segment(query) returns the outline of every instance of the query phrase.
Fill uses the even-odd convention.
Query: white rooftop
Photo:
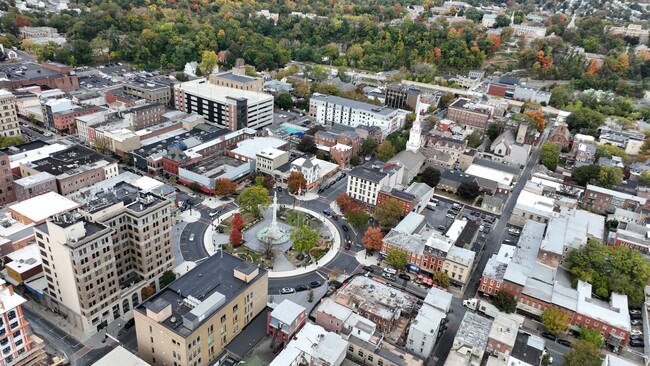
[[[424,303],[434,308],[436,308],[444,312],[446,312],[450,310],[452,300],[453,296],[450,292],[434,287],[432,287],[427,294],[426,298],[424,299]]]
[[[403,219],[402,219],[398,225],[394,227],[394,230],[407,234],[413,234],[424,221],[425,220],[425,216],[415,212],[411,212]]]
[[[508,345],[512,347],[515,343],[517,337],[519,326],[516,320],[515,320],[506,314],[499,312],[495,318],[489,333],[489,338],[494,340],[502,344]]]
[[[467,224],[467,221],[461,220],[454,220],[454,221],[445,234],[445,236],[449,238],[450,239],[452,243],[455,243]]]
[[[347,351],[348,342],[344,340],[340,335],[330,332],[319,326],[307,322],[302,329],[298,332],[283,351],[276,356],[269,366],[284,366],[298,364],[297,359],[302,356],[308,360],[315,359],[313,364],[334,365],[339,365],[344,358]]]
[[[555,201],[553,198],[540,195],[526,190],[522,190],[517,200],[515,207],[525,211],[534,213],[538,215],[546,217],[550,217],[553,211]]]
[[[283,140],[277,138],[269,137],[256,137],[244,140],[237,143],[237,147],[230,152],[237,155],[243,156],[250,159],[255,159],[257,154],[260,152],[270,148],[278,148],[287,144],[287,142]]]
[[[54,192],[48,192],[48,193],[17,203],[8,207],[18,214],[27,218],[33,222],[38,223],[45,221],[49,217],[60,213],[69,211],[79,207],[79,204],[69,199]]]
[[[273,100],[273,96],[269,94],[259,92],[243,90],[234,88],[230,88],[209,83],[205,78],[201,78],[192,81],[184,82],[174,87],[178,88],[190,93],[201,96],[205,98],[225,103],[232,103],[232,99],[244,98],[252,102],[261,102],[269,100]]]
[[[637,366],[637,364],[617,356],[607,353],[604,358],[601,366]]]
[[[56,143],[49,145],[36,149],[22,152],[9,156],[10,163],[11,169],[18,168],[22,164],[26,164],[31,162],[49,157],[53,153],[64,150],[68,148],[65,144]]]
[[[476,164],[472,164],[467,169],[465,173],[470,175],[492,181],[509,186],[511,186],[513,182],[515,175],[506,172],[481,165]]]
[[[4,314],[9,311],[21,305],[27,301],[21,296],[15,293],[6,286],[6,282],[0,278],[0,315]]]
[[[305,310],[304,306],[299,305],[292,301],[285,299],[271,312],[271,317],[272,317],[288,325],[293,323]]]
[[[627,296],[616,293],[612,293],[610,303],[598,299],[592,298],[592,285],[588,283],[579,280],[577,287],[578,297],[577,312],[581,314],[586,314],[595,319],[624,330],[630,331],[631,328]]]
[[[273,159],[287,153],[286,151],[275,148],[267,148],[257,153],[257,155],[263,157]]]
[[[472,266],[476,254],[474,251],[459,247],[454,246],[448,251],[446,259],[470,267]]]
[[[562,255],[564,252],[564,247],[567,246],[574,248],[579,248],[587,242],[587,238],[591,237],[602,242],[604,239],[604,231],[605,217],[594,214],[584,210],[572,210],[563,208],[559,217],[552,217],[548,223],[548,227],[546,234],[541,244],[540,249],[548,252],[556,253]]]
[[[18,273],[23,273],[41,265],[42,261],[41,257],[40,250],[37,244],[31,244],[24,247],[6,255],[6,256],[13,261],[6,263],[6,267],[11,269]]]
[[[113,366],[117,365],[126,366],[149,366],[149,364],[130,352],[121,346],[118,346],[99,360],[92,364],[92,366]]]
[[[520,236],[515,253],[510,264],[508,265],[504,275],[505,280],[522,285],[526,285],[526,280],[530,272],[533,271],[537,256],[542,240],[546,226],[545,224],[530,220],[528,220],[521,231]]]

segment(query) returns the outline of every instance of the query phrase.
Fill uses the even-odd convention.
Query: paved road
[[[65,331],[58,327],[35,311],[30,310],[29,306],[24,305],[22,309],[25,316],[28,320],[33,331],[57,350],[69,357],[84,348],[84,344],[79,341]],[[31,306],[40,306],[35,304]]]
[[[531,174],[533,168],[537,163],[539,158],[540,148],[548,133],[548,128],[542,136],[539,143],[532,153],[506,205],[503,213],[498,221],[486,238],[486,244],[478,263],[472,273],[472,275],[464,293],[463,299],[471,298],[476,296],[482,274],[485,268],[487,262],[491,255],[497,251],[503,240],[506,235],[506,226],[518,197],[523,189]],[[454,318],[450,317],[448,328],[443,334],[436,347],[429,361],[428,365],[436,365],[438,360],[445,360],[448,354],[461,321],[467,309],[462,306],[462,300],[454,297],[452,301],[452,308],[454,311]]]

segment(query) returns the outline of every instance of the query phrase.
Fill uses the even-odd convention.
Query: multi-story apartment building
[[[257,172],[269,175],[273,175],[274,170],[284,164],[288,163],[289,159],[289,152],[275,148],[267,148],[257,153],[256,158],[256,170]]]
[[[490,119],[493,111],[493,107],[486,105],[469,102],[471,101],[464,98],[460,98],[453,103],[448,109],[447,119],[451,120],[470,129],[484,131],[488,124],[488,120]]]
[[[381,171],[362,166],[358,166],[348,173],[348,178],[346,192],[349,196],[356,200],[371,206],[376,204],[380,189],[389,182],[389,175]]]
[[[139,354],[142,359],[151,364],[162,365],[205,365],[212,364],[230,342],[261,312],[266,308],[268,289],[268,272],[252,264],[226,253],[212,256],[137,307],[134,312]]]
[[[386,86],[385,97],[385,106],[396,109],[404,109],[415,110],[418,97],[422,92],[414,87],[399,83],[394,83]]]
[[[174,83],[170,81],[169,82],[156,79],[137,79],[123,85],[121,90],[124,94],[143,99],[150,103],[166,105],[172,106],[173,98],[173,89]]]
[[[523,24],[512,24],[511,26],[516,37],[522,36],[522,35],[531,40],[537,39],[544,38],[546,34],[546,27],[542,27],[534,26]]]
[[[47,172],[41,172],[16,180],[14,183],[15,192],[17,200],[22,201],[32,198],[36,196],[50,192],[57,192],[56,177]]]
[[[95,333],[114,320],[130,318],[132,309],[143,300],[143,288],[149,287],[154,291],[162,287],[159,280],[163,272],[173,269],[173,255],[171,239],[171,202],[152,193],[139,191],[137,187],[126,183],[121,183],[112,188],[96,193],[81,209],[51,217],[46,222],[35,227],[36,241],[40,248],[45,275],[48,285],[46,297],[49,306],[64,314],[72,325],[89,334]]]
[[[129,123],[133,130],[140,130],[157,125],[163,122],[163,116],[166,112],[166,107],[162,104],[146,104],[148,105],[136,106],[128,109],[122,112],[121,115],[124,119],[125,122]]]
[[[60,132],[69,133],[75,133],[74,125],[77,117],[95,113],[99,111],[99,108],[95,106],[75,106],[74,108],[57,112],[51,114],[51,126],[56,129]]]
[[[396,109],[378,106],[371,104],[335,96],[315,93],[310,100],[310,104],[309,115],[315,118],[319,124],[326,125],[340,124],[353,127],[362,125],[379,127],[386,135],[400,128],[403,124],[405,118],[405,114],[401,113]]]
[[[7,285],[4,280],[0,280],[0,364],[22,366],[41,365],[45,364],[47,356],[45,353],[41,340],[29,334],[27,326],[28,322],[24,317],[22,306],[27,300],[15,293],[11,285]]]
[[[230,71],[209,75],[209,82],[215,85],[224,87],[256,92],[262,92],[264,85],[264,78],[245,76],[245,67],[235,67]]]
[[[40,172],[48,172],[56,177],[58,193],[65,195],[117,175],[118,171],[117,161],[100,154],[79,144],[66,149],[52,154],[47,158],[20,165],[21,176],[24,177],[34,175]]]
[[[9,157],[6,153],[0,151],[0,205],[5,205],[12,202],[16,200],[16,194],[14,190],[13,174],[11,169]]]
[[[7,137],[16,136],[20,136],[20,130],[17,116],[16,97],[11,93],[5,90],[0,90],[0,136]]]
[[[635,212],[642,206],[646,204],[647,200],[648,199],[592,185],[587,185],[582,202],[582,208],[601,215],[615,212],[618,207],[626,210]]]
[[[642,28],[642,25],[638,24],[630,24],[626,27],[610,27],[609,30],[612,35],[621,35],[625,37],[629,37],[638,38],[640,44],[646,44],[650,36],[650,31]]]
[[[234,131],[246,128],[260,129],[273,123],[273,103],[274,99],[272,95],[250,90],[244,90],[217,85],[208,82],[203,78],[175,85],[175,103],[176,109],[191,113],[195,113],[204,116],[205,120]]]

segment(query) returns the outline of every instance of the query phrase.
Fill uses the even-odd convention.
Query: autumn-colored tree
[[[524,114],[529,117],[532,118],[536,125],[538,131],[541,132],[545,129],[546,125],[546,119],[544,114],[541,110],[537,109],[539,110],[534,110],[526,111]]]
[[[239,230],[235,229],[233,229],[229,237],[229,241],[233,248],[235,248],[239,247],[242,243],[243,239],[243,235],[242,234]]]
[[[15,19],[16,25],[18,27],[29,27],[31,26],[31,22],[26,18],[20,15],[17,15]]]
[[[291,193],[295,194],[299,192],[299,190],[304,190],[307,185],[307,181],[302,172],[295,171],[290,173],[287,182],[288,188]]]
[[[592,76],[596,74],[600,69],[600,67],[597,60],[595,59],[591,59],[588,67],[586,73],[587,75]]]
[[[492,51],[495,51],[499,49],[501,45],[501,36],[497,34],[490,36],[490,40],[492,41]]]
[[[543,50],[539,50],[537,54],[537,61],[534,63],[543,71],[548,71],[553,65],[553,60],[551,56],[546,56]]]
[[[143,287],[141,291],[141,297],[143,302],[148,298],[155,293],[155,288],[151,286],[145,286],[147,287]]]
[[[434,58],[437,62],[438,58],[439,60],[441,56],[441,49],[439,47],[435,47],[434,50]]]
[[[244,223],[242,217],[243,216],[239,213],[235,213],[231,221],[231,227],[235,230],[240,230],[244,227]]]
[[[650,51],[646,50],[641,50],[637,52],[637,56],[643,59],[643,61],[645,61],[650,60]]]
[[[344,214],[356,209],[359,205],[359,204],[346,193],[342,193],[337,197],[336,202],[339,207]]]
[[[628,68],[630,64],[629,57],[627,54],[623,53],[618,56],[618,65],[619,69],[623,71],[628,69]]]
[[[382,233],[381,228],[377,227],[368,227],[363,237],[362,242],[365,248],[372,251],[381,249],[382,245],[382,240],[384,236],[383,231]]]
[[[215,185],[214,194],[219,196],[230,195],[235,194],[236,192],[237,185],[229,179],[225,178],[220,178],[215,181]]]

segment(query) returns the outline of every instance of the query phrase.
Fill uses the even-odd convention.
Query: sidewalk
[[[199,211],[195,209],[190,209],[192,210],[187,210],[180,213],[177,217],[178,220],[186,222],[194,222],[198,221],[201,217],[201,215]]]
[[[363,249],[355,254],[355,257],[357,261],[361,264],[365,266],[370,266],[375,265],[380,266],[379,257],[377,252],[370,256],[366,256],[366,249]]]
[[[303,201],[309,201],[318,199],[320,197],[317,193],[309,192],[309,191],[301,195],[297,195],[289,194],[294,197],[298,200]]]
[[[229,243],[229,236],[225,234],[216,233],[211,224],[205,231],[203,241],[204,247],[209,256],[214,255],[220,249],[215,250],[215,244],[224,244]],[[217,217],[212,221],[217,225],[229,218],[234,214],[239,212],[239,210],[234,210],[228,212],[223,215]]]

